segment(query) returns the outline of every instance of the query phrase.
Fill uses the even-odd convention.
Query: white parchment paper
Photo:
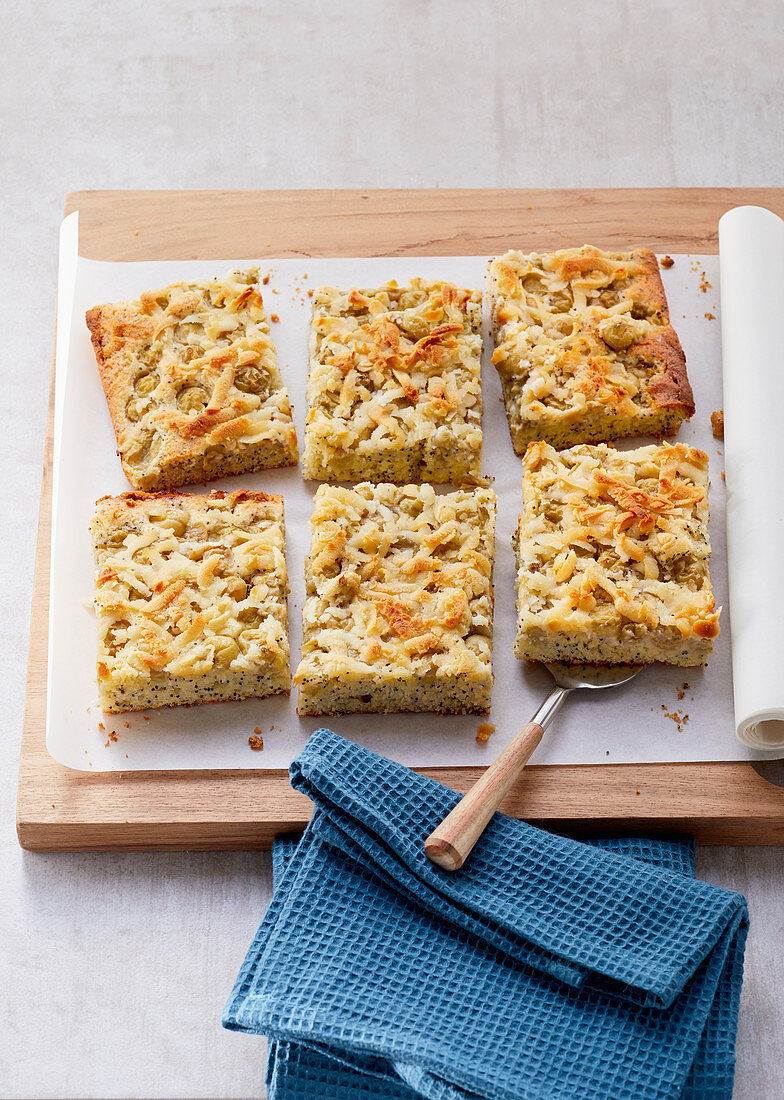
[[[58,327],[52,589],[47,744],[52,756],[69,767],[87,770],[285,768],[313,730],[323,724],[409,766],[487,764],[530,717],[548,688],[548,673],[514,659],[514,563],[510,540],[520,505],[520,463],[512,451],[497,375],[489,360],[488,341],[483,366],[484,416],[483,472],[492,475],[499,500],[495,573],[496,610],[494,644],[493,736],[482,746],[475,741],[479,718],[402,714],[299,719],[293,696],[106,716],[99,711],[95,681],[95,623],[92,609],[93,563],[88,526],[97,497],[129,490],[117,457],[115,439],[83,316],[95,304],[137,297],[142,291],[185,278],[204,278],[253,261],[271,278],[263,293],[268,313],[281,319],[272,325],[282,372],[291,395],[300,445],[303,438],[310,301],[305,291],[321,284],[372,286],[393,278],[403,281],[416,275],[445,278],[468,287],[482,287],[486,257],[273,260],[263,256],[244,261],[103,263],[77,257],[77,215],[70,215],[62,229]],[[673,321],[685,348],[698,411],[678,437],[709,452],[711,470],[712,573],[717,603],[725,605],[714,655],[705,671],[649,667],[627,689],[573,696],[534,757],[534,763],[606,763],[741,759],[758,755],[734,737],[724,513],[723,446],[711,436],[709,414],[722,404],[720,343],[718,313],[718,258],[679,256],[664,276]],[[293,668],[300,654],[304,563],[314,485],[304,482],[297,468],[215,482],[213,488],[258,488],[284,495],[290,584],[289,623]],[[254,753],[247,743],[256,726],[263,732],[265,750]]]
[[[719,223],[724,386],[725,394],[725,444],[727,459],[727,530],[733,628],[733,662],[736,730],[741,741],[758,748],[784,748],[784,463],[782,459],[782,412],[784,408],[784,349],[778,329],[784,305],[784,221],[768,210],[747,205],[725,213]]]

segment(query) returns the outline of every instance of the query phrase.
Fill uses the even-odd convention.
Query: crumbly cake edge
[[[112,385],[115,375],[111,359],[104,354],[102,337],[107,331],[105,310],[122,303],[102,303],[86,311],[85,320],[90,336],[117,444],[117,455],[129,483],[137,490],[173,489],[182,485],[214,480],[224,477],[256,472],[263,469],[298,465],[299,452],[288,390],[280,376],[282,390],[290,421],[283,434],[289,438],[262,440],[255,444],[246,445],[237,456],[229,452],[213,461],[207,461],[203,455],[175,458],[151,472],[149,476],[139,476],[134,467],[126,461],[121,449],[120,438],[125,406]],[[269,338],[277,372],[280,374],[275,343],[270,333]],[[183,281],[182,286],[200,286],[209,280]],[[167,291],[181,284],[171,283],[159,289]],[[249,453],[246,461],[241,461],[247,447]]]

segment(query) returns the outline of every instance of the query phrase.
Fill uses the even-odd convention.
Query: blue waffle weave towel
[[[325,730],[319,730],[290,767],[291,783],[315,802],[315,813],[300,842],[279,842],[275,851],[276,892],[244,963],[224,1013],[223,1026],[269,1036],[269,1100],[481,1100],[724,1100],[732,1094],[735,1039],[748,911],[743,896],[695,880],[691,842],[628,840],[575,842],[497,813],[462,871],[451,875],[433,866],[423,854],[423,840],[458,800],[454,792]]]

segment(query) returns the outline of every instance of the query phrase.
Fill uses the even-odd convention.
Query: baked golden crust
[[[257,284],[258,268],[201,282],[181,283],[143,294],[139,300],[98,306],[88,311],[86,318],[117,439],[118,451],[127,478],[136,489],[165,489],[271,467],[297,464],[298,454],[288,395],[280,376],[275,349]]]
[[[98,622],[98,682],[101,706],[108,712],[288,693],[290,685],[283,499],[260,492],[243,491],[227,494],[218,491],[209,495],[129,493],[99,500],[91,528],[96,564],[95,604]]]
[[[481,449],[481,293],[416,278],[403,287],[394,282],[373,290],[321,288],[314,294],[311,330],[307,420],[303,461],[304,477],[317,480],[342,480],[459,482],[479,476]]]
[[[495,344],[493,359],[501,379],[514,450],[522,456],[529,442],[540,439],[559,447],[636,435],[670,435],[694,412],[693,396],[687,377],[684,352],[670,323],[666,299],[655,254],[646,249],[608,254],[588,245],[547,254],[511,252],[490,261],[487,282]]]
[[[708,458],[704,452],[678,444],[650,446],[623,452],[604,445],[581,445],[561,452],[544,442],[530,443],[523,460],[523,508],[516,537],[518,618],[515,653],[520,658],[611,663],[642,663],[653,661],[689,666],[704,664],[720,629],[709,577]]]
[[[307,599],[303,609],[303,655],[293,681],[299,686],[299,714],[410,710],[452,713],[488,710],[492,683],[492,574],[494,547],[495,493],[485,489],[436,495],[431,485],[362,484],[351,488],[321,485],[317,491],[311,523],[312,541],[306,564]]]

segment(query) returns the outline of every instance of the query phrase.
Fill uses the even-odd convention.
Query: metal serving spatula
[[[511,788],[541,740],[546,729],[568,695],[576,689],[601,689],[619,686],[634,678],[645,665],[598,665],[552,662],[545,665],[557,684],[531,720],[506,747],[462,799],[425,841],[424,852],[431,861],[446,870],[454,871],[462,866],[494,813]]]

